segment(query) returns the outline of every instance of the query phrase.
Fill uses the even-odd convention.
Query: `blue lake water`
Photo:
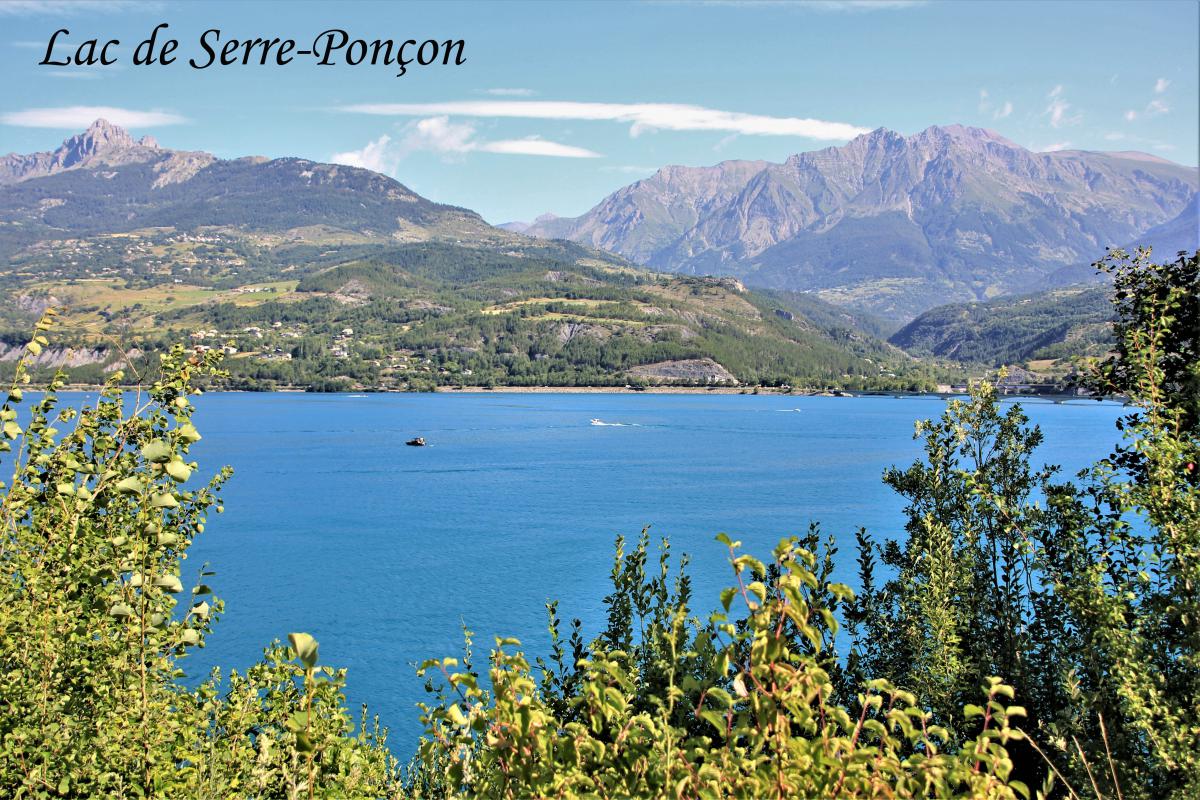
[[[204,473],[228,463],[237,471],[225,492],[226,514],[212,517],[186,563],[185,580],[207,560],[218,573],[208,581],[228,606],[206,648],[184,660],[193,677],[214,665],[243,668],[258,658],[265,644],[292,631],[309,631],[320,641],[322,662],[348,667],[351,708],[366,700],[392,730],[396,752],[409,752],[420,730],[415,703],[425,695],[412,665],[426,658],[460,654],[462,624],[475,631],[480,664],[495,635],[516,635],[535,653],[546,649],[544,602],[557,597],[564,618],[581,617],[589,634],[598,631],[616,535],[635,538],[644,526],[690,556],[698,607],[709,610],[730,577],[725,550],[712,539],[721,530],[744,542],[747,551],[766,557],[777,541],[818,521],[842,543],[840,580],[854,582],[853,532],[862,525],[879,535],[895,535],[901,528],[902,501],[879,480],[886,466],[909,464],[920,452],[912,436],[915,419],[940,415],[945,403],[937,398],[814,398],[726,395],[498,394],[420,395],[211,394],[200,399],[196,423],[205,437],[194,451]],[[1078,402],[1061,405],[1033,401],[1025,407],[1047,436],[1038,461],[1062,465],[1070,473],[1106,454],[1118,437],[1112,425],[1123,409],[1112,403]],[[406,439],[424,435],[428,448],[405,447]],[[592,418],[623,425],[592,426]]]

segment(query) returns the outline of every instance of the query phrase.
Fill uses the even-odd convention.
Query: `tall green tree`
[[[1165,264],[1151,263],[1149,251],[1113,252],[1096,266],[1114,276],[1117,348],[1096,370],[1093,385],[1098,392],[1127,395],[1134,410],[1118,423],[1126,438],[1113,454],[1079,475],[1078,484],[1055,482],[1053,470],[1030,466],[1041,435],[1016,405],[1002,414],[994,389],[985,383],[975,388],[969,401],[952,401],[941,419],[917,424],[925,456],[905,470],[889,469],[883,479],[907,500],[905,537],[879,544],[863,531],[859,535],[861,593],[848,612],[853,645],[847,664],[851,676],[880,675],[913,690],[943,724],[952,725],[953,712],[985,674],[1004,675],[1028,709],[1031,744],[1015,747],[1016,775],[1030,782],[1061,767],[1067,782],[1106,797],[1200,797],[1200,520],[1197,495],[1198,415],[1196,336],[1200,329],[1197,276],[1199,253]],[[888,572],[880,584],[878,564]]]
[[[1197,275],[1200,252],[1168,264],[1151,263],[1148,250],[1131,256],[1115,250],[1099,265],[1115,277],[1118,348],[1099,370],[1096,387],[1121,390],[1135,409],[1119,423],[1126,439],[1113,455],[1081,475],[1081,486],[1062,486],[1050,496],[1058,525],[1036,532],[1045,576],[1068,614],[1069,625],[1080,641],[1070,687],[1078,700],[1073,715],[1059,730],[1061,746],[1077,760],[1076,774],[1087,773],[1086,762],[1109,762],[1111,768],[1087,775],[1107,792],[1128,797],[1200,797],[1200,485],[1196,465],[1200,459],[1200,424],[1196,342],[1200,327]]]
[[[192,690],[180,680],[188,651],[202,646],[223,606],[213,597],[207,569],[184,570],[188,548],[221,506],[220,488],[231,472],[223,469],[208,483],[197,481],[190,449],[201,436],[192,421],[197,384],[218,372],[218,356],[173,349],[162,356],[161,375],[137,396],[123,391],[115,373],[95,404],[78,410],[59,404],[60,374],[36,397],[29,393],[27,361],[42,350],[54,313],[42,318],[0,409],[0,449],[12,470],[0,493],[0,794],[11,798],[108,797],[172,798],[382,796],[399,786],[399,767],[384,746],[384,734],[364,719],[356,727],[343,702],[344,673],[317,664],[317,645],[307,634],[293,634],[290,648],[272,645],[262,662],[243,674],[215,675]]]
[[[983,383],[974,387],[969,399],[951,401],[941,419],[917,422],[915,436],[923,441],[924,457],[905,469],[890,468],[883,480],[907,500],[905,536],[880,543],[864,531],[858,534],[861,591],[847,610],[852,646],[847,661],[848,674],[859,681],[868,676],[884,676],[909,689],[958,740],[973,734],[973,728],[957,714],[987,675],[1002,675],[1015,686],[1036,728],[1042,716],[1067,706],[1061,677],[1069,668],[1070,637],[1050,592],[1038,579],[1036,556],[1025,531],[1043,524],[1046,512],[1037,499],[1054,471],[1033,468],[1029,460],[1043,438],[1018,405],[1002,411],[994,385]],[[1021,779],[1040,783],[1048,770],[1035,751],[1018,747],[1013,752]],[[876,565],[882,563],[887,579],[880,584]]]

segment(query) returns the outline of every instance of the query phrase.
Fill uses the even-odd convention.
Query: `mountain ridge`
[[[48,355],[43,367],[69,365],[75,379],[94,384],[125,364],[152,368],[158,353],[175,342],[226,349],[232,388],[414,389],[445,385],[623,385],[628,382],[726,386],[766,381],[813,387],[891,387],[928,385],[927,369],[876,336],[853,331],[854,318],[824,308],[749,292],[736,279],[672,276],[636,268],[623,258],[573,243],[543,241],[492,227],[473,211],[432,202],[389,177],[368,170],[295,158],[218,159],[209,154],[170,150],[99,121],[54,151],[6,159],[8,182],[0,184],[0,341],[7,342],[0,361],[10,364],[36,314],[49,305],[64,306],[58,339],[68,350]]]
[[[1199,170],[1144,153],[1032,152],[991,130],[959,125],[933,126],[909,137],[880,127],[841,146],[794,154],[782,162],[725,162],[709,167],[668,167],[610,194],[582,216],[531,224],[524,233],[549,238],[565,238],[610,250],[654,269],[693,274],[728,274],[767,288],[818,292],[826,300],[863,309],[902,322],[949,299],[969,301],[1033,290],[1053,271],[1100,258],[1105,247],[1124,243],[1181,215],[1200,187]],[[678,170],[690,175],[691,194],[671,196],[669,176]],[[689,208],[696,214],[645,215],[643,208]],[[762,164],[761,168],[742,168],[736,182],[716,180],[729,174],[729,164]]]
[[[95,121],[84,131],[69,137],[55,150],[24,154],[11,153],[0,158],[0,184],[13,183],[32,178],[43,177],[71,169],[83,168],[114,156],[124,156],[128,161],[149,160],[155,157],[161,149],[154,137],[144,136],[136,140],[123,128],[100,118]]]

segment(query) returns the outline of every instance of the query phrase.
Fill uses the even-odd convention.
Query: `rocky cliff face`
[[[1185,214],[1200,185],[1197,170],[1141,153],[1031,152],[989,130],[954,125],[931,128],[909,137],[882,128],[839,146],[795,155],[783,163],[729,162],[706,168],[668,167],[651,178],[615,192],[582,217],[529,228],[529,234],[569,238],[617,252],[637,262],[668,271],[732,274],[762,286],[820,293],[824,298],[902,320],[948,300],[973,300],[1036,288],[1057,270],[1098,258],[1107,246],[1123,245]]]
[[[761,161],[726,161],[711,167],[666,166],[652,177],[635,183],[609,196],[590,212],[579,218],[540,218],[523,232],[547,238],[565,238],[621,254],[641,263],[653,264],[656,254],[671,246],[682,232],[692,228],[730,202],[768,163]]]
[[[125,129],[99,118],[86,131],[68,138],[56,150],[27,154],[12,154],[0,158],[0,184],[55,174],[62,171],[101,163],[114,164],[155,160],[166,154],[152,137],[146,136],[136,141]]]

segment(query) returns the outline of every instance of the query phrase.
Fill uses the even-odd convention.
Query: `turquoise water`
[[[727,395],[484,394],[420,395],[215,394],[202,398],[196,422],[205,437],[195,452],[204,469],[230,463],[237,471],[225,493],[226,514],[214,517],[191,551],[185,574],[209,561],[218,574],[209,580],[228,607],[206,649],[184,660],[192,677],[216,664],[241,668],[256,660],[267,641],[305,630],[320,640],[322,662],[349,667],[350,702],[367,701],[392,730],[397,752],[408,752],[420,729],[414,704],[425,696],[412,665],[426,658],[460,654],[463,622],[476,632],[477,655],[485,655],[494,635],[516,635],[535,653],[546,647],[544,602],[558,597],[564,618],[581,617],[589,634],[598,631],[615,536],[635,538],[645,525],[691,557],[698,607],[707,612],[731,574],[714,534],[724,530],[764,557],[779,539],[818,521],[842,542],[840,579],[853,582],[853,533],[859,525],[885,536],[900,531],[902,503],[879,479],[887,465],[911,463],[920,449],[912,437],[914,419],[939,415],[945,403],[937,398],[809,398]],[[1117,404],[1029,402],[1025,407],[1047,436],[1039,458],[1072,472],[1109,452],[1117,436],[1112,423],[1123,411]],[[402,443],[419,434],[430,446],[415,449]]]

